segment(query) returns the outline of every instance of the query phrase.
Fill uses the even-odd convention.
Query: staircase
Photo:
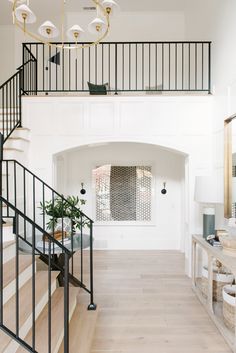
[[[61,212],[61,225],[63,234],[67,216],[64,211],[63,207],[68,206],[68,201],[24,166],[25,152],[29,144],[29,130],[22,127],[21,95],[37,94],[37,61],[27,48],[27,60],[9,80],[0,87],[0,188],[1,192],[0,197],[0,353],[30,352],[47,353],[89,353],[91,345],[97,317],[96,305],[94,304],[93,281],[93,221],[73,205],[69,204],[70,208],[77,214],[78,231],[74,235],[73,226],[74,219],[70,219],[71,227],[68,232],[70,236],[69,240],[62,237],[62,241],[57,241],[55,225],[49,234],[47,226],[48,216],[45,210],[39,211],[40,202],[60,200],[63,205]],[[80,301],[80,295],[83,292],[90,295],[90,303],[87,310]],[[75,245],[75,236],[80,245]],[[85,224],[88,228],[85,235]],[[84,245],[87,236],[88,244]],[[74,260],[76,256],[76,267]]]
[[[70,352],[89,353],[93,336],[95,325],[97,318],[97,311],[93,312],[88,312],[84,306],[79,303],[79,288],[71,288],[69,300],[69,314],[71,331],[70,348]],[[30,346],[32,339],[32,315],[31,302],[32,280],[32,267],[31,256],[21,254],[19,257],[19,284],[19,337]],[[35,348],[37,352],[48,352],[48,291],[45,285],[48,279],[48,272],[43,270],[37,270],[37,260],[36,258],[35,271],[36,292],[35,303],[35,329],[37,333],[35,343]],[[4,322],[9,330],[14,331],[16,323],[15,320],[15,306],[16,302],[14,266],[15,262],[16,241],[5,242],[3,246],[3,255],[4,273],[7,273],[3,280],[4,300],[3,312]],[[64,334],[63,310],[64,304],[64,289],[59,287],[57,283],[58,271],[53,271],[51,277],[51,309],[52,313],[51,344],[51,352],[55,352],[64,353],[64,348],[63,342]],[[26,352],[26,349],[21,346],[6,333],[0,330],[0,352],[5,353]]]

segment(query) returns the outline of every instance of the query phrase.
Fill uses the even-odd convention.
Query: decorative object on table
[[[234,280],[234,277],[230,271],[226,268],[217,260],[216,261],[213,268],[213,301],[220,302],[222,302],[223,299],[222,292],[223,287],[228,284],[232,284]],[[202,270],[201,288],[203,296],[207,299],[208,293],[208,269],[205,265]]]
[[[67,238],[68,234],[68,233],[64,231],[63,232],[60,230],[55,231],[53,234],[53,232],[48,235],[50,235],[55,239],[59,241],[61,241],[63,239]],[[48,242],[49,242],[49,239],[47,234],[44,234],[43,237],[43,241]]]
[[[224,229],[219,229],[215,230],[215,239],[218,240],[219,240],[220,236],[227,236],[228,235],[228,231]]]
[[[212,205],[219,204],[223,204],[223,194],[220,192],[221,188],[219,187],[217,178],[214,176],[196,176],[195,183],[195,194],[194,198],[196,202],[204,204],[208,204],[208,207],[204,207],[203,212],[203,236],[205,239],[208,235],[215,234],[215,209]]]
[[[212,239],[208,241],[211,246],[216,247],[222,248],[222,246],[221,242],[215,239]]]
[[[77,196],[69,196],[65,198],[58,197],[53,200],[47,201],[44,203],[40,202],[40,208],[49,218],[48,223],[47,221],[47,226],[49,230],[64,230],[64,226],[68,226],[68,218],[70,223],[69,227],[72,233],[76,233],[76,229],[79,230],[84,227],[89,227],[89,223],[81,218],[81,213],[80,206],[85,205],[86,201],[81,199]]]
[[[228,328],[233,331],[235,330],[235,318],[236,298],[236,285],[227,285],[223,287],[223,319],[226,326]]]
[[[163,195],[167,194],[166,186],[166,182],[164,182],[163,185],[163,190],[162,188],[161,192]]]
[[[84,188],[84,184],[82,181],[81,186],[81,188],[80,192],[83,196],[84,195],[86,194],[86,190]]]
[[[236,219],[234,218],[230,218],[228,221],[228,227],[229,233],[224,234],[226,235],[221,235],[219,238],[223,248],[223,252],[227,255],[236,257]]]
[[[236,257],[236,237],[234,236],[230,236],[231,235],[227,236],[222,236],[220,237],[220,241],[222,245],[223,249],[223,252],[227,255]]]

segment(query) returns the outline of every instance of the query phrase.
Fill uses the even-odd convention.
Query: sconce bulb
[[[84,183],[81,183],[81,188],[80,192],[83,196],[84,195],[86,194],[86,190],[84,188]]]
[[[164,182],[163,185],[163,190],[162,188],[161,192],[163,195],[167,194],[166,186],[166,182]]]

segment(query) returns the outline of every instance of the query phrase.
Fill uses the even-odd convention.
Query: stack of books
[[[222,246],[220,242],[220,241],[213,239],[212,239],[208,241],[213,247],[222,247]]]

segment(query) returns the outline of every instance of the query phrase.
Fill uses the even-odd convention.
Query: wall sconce
[[[86,190],[84,188],[84,184],[82,181],[81,186],[81,188],[80,192],[83,196],[84,195],[86,194]]]
[[[163,190],[162,188],[161,192],[163,195],[167,194],[166,186],[166,182],[163,182]]]

